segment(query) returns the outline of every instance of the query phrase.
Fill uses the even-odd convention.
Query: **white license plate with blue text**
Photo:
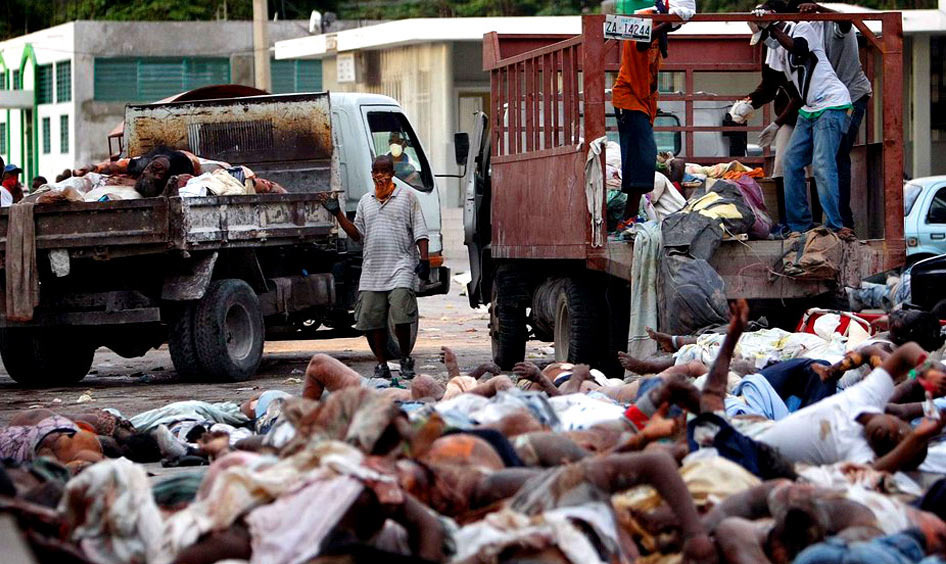
[[[630,40],[641,42],[650,42],[652,31],[652,20],[648,18],[639,18],[626,16],[607,14],[604,25],[604,35],[607,39]]]

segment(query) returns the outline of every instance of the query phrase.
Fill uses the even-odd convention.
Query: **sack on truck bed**
[[[784,274],[795,278],[809,280],[836,280],[839,274],[843,255],[843,246],[841,240],[835,233],[824,227],[818,227],[800,235],[796,234],[787,240],[788,250],[781,260]]]
[[[662,331],[675,335],[692,335],[707,327],[725,325],[728,321],[729,308],[726,298],[724,281],[707,261],[680,255],[665,255],[660,262],[660,282],[658,286],[658,298],[660,305],[660,323]]]

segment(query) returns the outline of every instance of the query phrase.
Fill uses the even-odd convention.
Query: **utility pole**
[[[268,26],[268,13],[267,0],[253,0],[253,35],[254,53],[255,87],[262,90],[271,91],[271,81]]]

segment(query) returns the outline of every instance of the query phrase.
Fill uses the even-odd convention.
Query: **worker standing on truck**
[[[617,229],[622,231],[631,224],[638,215],[641,197],[654,189],[657,153],[657,148],[653,130],[653,124],[657,113],[658,91],[658,76],[663,56],[661,42],[665,45],[667,32],[679,28],[679,24],[664,22],[653,26],[650,42],[623,41],[621,63],[618,75],[612,88],[612,101],[618,126],[621,154],[622,190],[627,196],[623,218]],[[686,21],[696,12],[695,2],[684,0],[671,4],[658,0],[654,4],[657,8],[650,7],[637,12],[670,13]]]
[[[864,72],[859,56],[859,49],[856,35],[851,21],[841,22],[822,21],[810,23],[814,26],[821,26],[824,46],[828,58],[838,77],[847,88],[849,92],[853,108],[849,127],[842,138],[837,157],[840,205],[839,209],[843,226],[853,230],[854,226],[853,213],[850,206],[851,190],[851,165],[850,152],[856,143],[858,132],[872,94],[872,85]],[[799,13],[828,13],[834,11],[815,3],[803,3],[798,6]]]
[[[370,346],[378,361],[374,377],[391,378],[385,357],[389,319],[394,326],[394,330],[401,353],[400,366],[402,378],[408,379],[414,377],[414,359],[410,356],[412,347],[411,327],[418,319],[416,293],[419,278],[427,281],[431,272],[428,254],[428,232],[419,201],[410,190],[396,185],[393,180],[395,172],[394,162],[390,155],[382,155],[373,160],[372,177],[375,189],[360,199],[353,223],[341,210],[337,199],[325,197],[321,200],[324,207],[335,216],[343,230],[354,240],[363,245],[363,259],[358,301],[355,310],[356,323],[355,328],[365,332]]]
[[[784,166],[787,223],[792,232],[806,232],[814,226],[807,195],[805,167],[812,164],[820,201],[825,217],[825,226],[835,231],[841,231],[843,227],[839,209],[838,167],[836,159],[843,136],[847,133],[851,120],[852,107],[850,94],[833,69],[824,49],[822,34],[810,22],[798,22],[787,34],[778,23],[759,21],[758,26],[768,31],[789,54],[786,75],[794,85],[805,105],[801,109],[785,155]],[[792,10],[784,0],[770,0],[759,9],[758,13],[777,12],[784,13]]]

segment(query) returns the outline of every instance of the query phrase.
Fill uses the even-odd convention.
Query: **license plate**
[[[641,42],[650,42],[652,31],[652,20],[648,18],[638,18],[626,16],[607,14],[604,25],[604,35],[607,39],[630,40]]]

